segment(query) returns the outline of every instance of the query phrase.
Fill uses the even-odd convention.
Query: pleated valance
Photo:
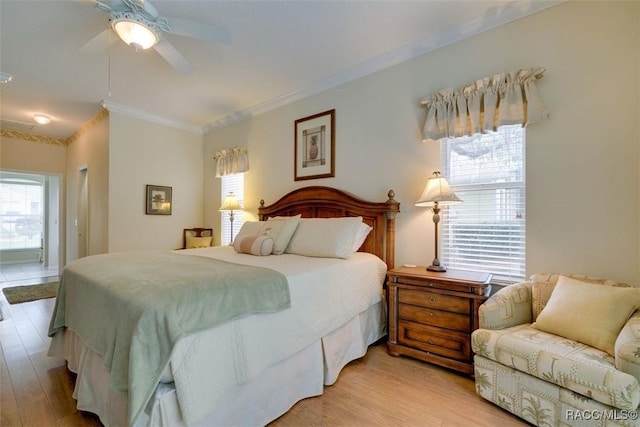
[[[471,84],[458,89],[444,89],[422,100],[420,105],[426,109],[426,119],[423,130],[423,141],[452,137],[469,136],[474,134],[497,130],[498,126],[521,124],[523,127],[547,117],[548,114],[535,86],[535,81],[543,77],[545,68],[532,68],[506,73],[498,74],[480,79]]]
[[[248,149],[245,147],[235,147],[233,148],[225,149],[217,151],[214,156],[216,164],[216,177],[246,172],[249,168],[249,164]]]

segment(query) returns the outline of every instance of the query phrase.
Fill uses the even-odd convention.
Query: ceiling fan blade
[[[226,27],[218,25],[204,24],[192,21],[175,18],[171,18],[167,17],[168,24],[171,29],[171,33],[192,38],[230,45],[232,40],[231,32]]]
[[[177,49],[166,39],[162,38],[153,48],[175,69],[180,73],[187,74],[193,71],[193,67],[191,65]]]
[[[84,44],[77,49],[82,53],[95,54],[101,52],[107,49],[112,44],[118,40],[117,35],[111,33],[112,29],[108,28],[101,32]]]
[[[84,5],[95,7],[95,4],[94,0],[77,0],[75,1]]]
[[[107,4],[108,0],[105,1],[107,2],[95,0],[75,0],[79,3],[96,8],[100,10],[110,12],[114,6],[122,2],[120,0],[116,0],[112,2],[111,1],[111,5]]]

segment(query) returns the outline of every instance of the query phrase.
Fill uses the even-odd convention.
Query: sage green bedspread
[[[169,361],[175,344],[185,336],[249,314],[275,312],[290,307],[290,296],[286,277],[280,273],[269,269],[235,264],[209,258],[163,251],[117,253],[92,256],[76,260],[65,268],[60,283],[59,291],[49,329],[49,337],[66,327],[76,332],[89,347],[104,358],[105,366],[110,372],[110,386],[115,391],[128,393],[129,421],[132,425],[144,409]]]

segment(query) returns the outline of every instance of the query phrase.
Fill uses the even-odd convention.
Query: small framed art
[[[335,177],[335,109],[299,119],[295,121],[294,158],[294,181],[320,178]]]
[[[172,187],[153,185],[146,185],[146,214],[153,215],[171,215],[172,211]]]

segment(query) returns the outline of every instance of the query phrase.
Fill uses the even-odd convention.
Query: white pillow
[[[239,253],[244,253],[259,256],[265,256],[271,254],[273,247],[273,238],[263,235],[257,236],[244,236],[240,238],[236,238],[233,244],[235,250]]]
[[[353,245],[352,252],[357,252],[360,248],[366,239],[368,235],[373,228],[367,224],[362,222],[356,234]]]
[[[243,238],[249,236],[253,237],[263,235],[273,238],[273,246],[272,253],[279,255],[283,253],[296,228],[301,216],[296,217],[279,217],[265,221],[250,221],[244,222],[241,229],[236,236],[235,241],[241,240]]]
[[[362,221],[362,217],[344,217],[340,218],[302,218],[286,250],[287,253],[316,257],[346,258],[355,251],[353,249],[356,235],[361,228]]]
[[[285,217],[281,216],[268,218],[267,225],[273,227],[271,232],[267,234],[274,237],[273,254],[279,255],[284,253],[289,243],[297,228],[301,218],[301,214],[295,216]]]
[[[234,241],[240,240],[244,237],[249,236],[255,236],[262,235],[265,222],[261,221],[245,221],[242,226],[235,238]]]

